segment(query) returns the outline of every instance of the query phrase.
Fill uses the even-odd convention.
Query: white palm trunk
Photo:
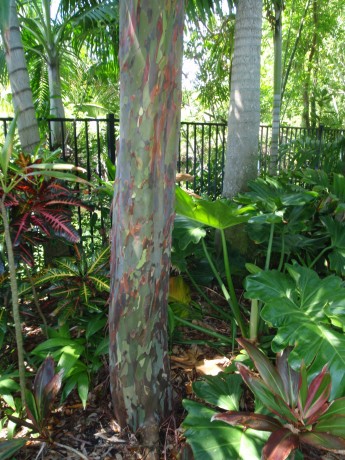
[[[257,176],[258,166],[258,147],[260,119],[260,61],[262,26],[262,0],[240,0],[237,4],[234,51],[231,81],[230,107],[228,121],[228,133],[227,148],[224,175],[223,196],[231,198],[239,192],[245,190],[247,182]]]
[[[22,149],[26,152],[32,152],[39,143],[40,139],[38,125],[35,112],[27,67],[20,32],[15,0],[9,0],[9,14],[7,23],[2,23],[1,32],[6,54],[6,61],[12,93],[12,97],[14,109],[18,116],[17,126]]]

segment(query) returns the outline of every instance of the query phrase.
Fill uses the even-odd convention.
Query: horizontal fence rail
[[[119,121],[112,113],[103,118],[94,119],[90,118],[53,118],[39,121],[41,135],[49,149],[53,150],[52,131],[52,124],[57,123],[61,125],[63,141],[61,147],[61,160],[85,168],[88,181],[97,184],[108,179],[106,163],[108,157],[115,164],[117,142],[119,138]],[[181,122],[181,127],[176,171],[193,175],[193,180],[186,183],[187,188],[200,195],[207,195],[211,200],[221,196],[223,184],[227,133],[227,125],[222,123]],[[281,126],[279,133],[279,151],[277,172],[305,167],[332,167],[332,163],[344,161],[345,152],[344,130],[326,128],[321,125],[317,128],[308,128]],[[109,202],[104,202],[104,196],[99,201],[95,212],[88,214],[78,209],[78,226],[83,237],[94,243],[94,233],[101,234],[103,243],[110,225],[109,210]],[[261,124],[259,134],[258,159],[258,168],[260,173],[268,172],[269,158],[272,130],[271,126]],[[0,118],[0,144],[3,144],[12,118]]]

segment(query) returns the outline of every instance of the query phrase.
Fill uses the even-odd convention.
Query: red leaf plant
[[[276,366],[255,346],[247,340],[242,338],[236,340],[245,349],[255,365],[257,373],[240,363],[235,363],[244,381],[255,396],[272,415],[232,411],[216,414],[211,420],[219,420],[234,426],[238,425],[257,430],[272,432],[262,451],[262,458],[268,460],[284,460],[296,449],[303,445],[307,445],[317,448],[334,452],[345,451],[345,398],[340,398],[333,401],[329,401],[331,390],[331,377],[326,365],[312,380],[308,386],[307,370],[303,362],[298,373],[292,369],[287,361],[291,350],[287,349],[277,356]]]
[[[12,165],[12,171],[16,184],[5,198],[5,205],[10,211],[10,225],[14,249],[17,257],[29,265],[33,265],[32,247],[53,236],[63,238],[69,242],[76,243],[80,241],[80,236],[72,224],[72,207],[92,208],[77,197],[78,190],[73,190],[68,187],[65,182],[55,177],[47,177],[40,174],[34,175],[26,174],[32,170],[31,166],[41,164],[41,159],[33,160],[30,155],[20,153]],[[0,187],[0,199],[4,193]],[[24,171],[20,176],[18,171]]]

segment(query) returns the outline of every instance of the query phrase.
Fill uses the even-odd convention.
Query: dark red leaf
[[[281,423],[276,419],[270,416],[259,414],[244,412],[229,411],[217,414],[212,417],[212,421],[215,420],[220,420],[229,424],[233,426],[240,425],[245,427],[254,429],[262,431],[275,431],[281,429],[282,427]]]
[[[262,458],[265,460],[283,460],[287,459],[291,452],[299,447],[299,439],[298,435],[286,428],[283,428],[272,433],[264,447],[262,453]]]

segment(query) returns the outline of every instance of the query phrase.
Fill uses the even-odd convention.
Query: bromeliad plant
[[[331,377],[325,365],[320,373],[313,377],[309,375],[306,367],[302,362],[299,373],[292,369],[288,362],[290,351],[286,348],[277,358],[275,368],[270,361],[261,351],[248,341],[244,339],[238,339],[238,343],[245,349],[255,365],[257,373],[251,370],[242,363],[236,363],[237,368],[246,384],[265,409],[265,414],[230,411],[214,415],[211,419],[225,422],[233,426],[241,426],[272,433],[265,445],[262,452],[262,458],[268,460],[285,460],[296,449],[304,445],[331,451],[345,451],[345,397],[330,401],[331,387]],[[267,411],[271,414],[266,415]]]

